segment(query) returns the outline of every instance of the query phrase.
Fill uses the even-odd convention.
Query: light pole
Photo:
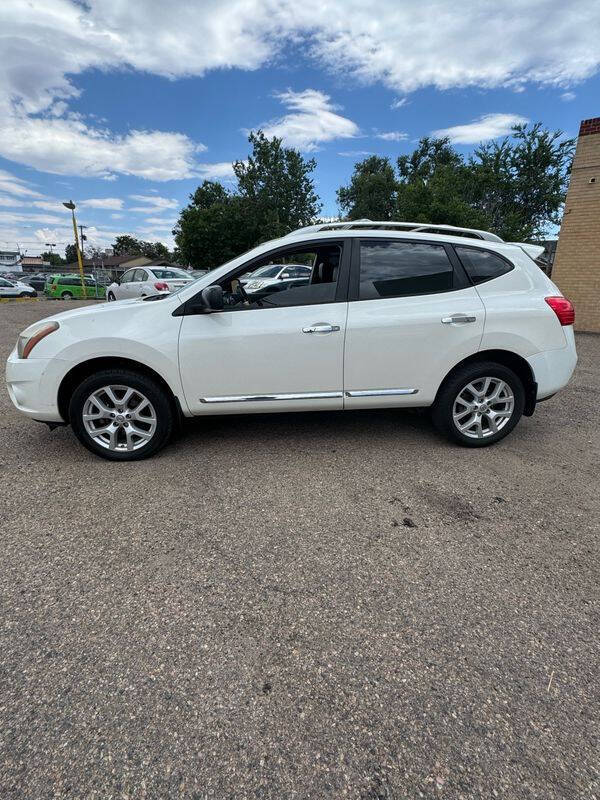
[[[77,229],[77,225],[75,215],[75,209],[76,207],[72,200],[68,202],[63,202],[63,206],[72,211],[72,219],[74,234],[77,256],[82,290],[84,299],[87,299],[87,295],[83,270],[83,264]]]

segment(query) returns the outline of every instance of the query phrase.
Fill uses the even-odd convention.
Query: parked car
[[[31,286],[35,289],[39,291],[43,291],[45,287],[47,276],[45,273],[41,273],[35,274],[28,275],[24,278],[24,282]]]
[[[55,298],[60,298],[64,300],[91,298],[105,298],[106,291],[105,287],[99,284],[97,285],[93,278],[87,277],[84,278],[85,290],[85,296],[80,275],[71,274],[69,275],[58,275],[50,276],[45,285],[44,292],[48,297]]]
[[[112,283],[107,287],[107,301],[145,297],[160,294],[167,294],[184,286],[194,281],[194,277],[188,272],[180,268],[152,267],[145,267],[133,268],[125,272],[119,280]]]
[[[196,270],[191,270],[188,274],[195,279],[202,277],[207,274],[208,274],[209,270],[207,269],[194,269]]]
[[[37,296],[36,290],[32,287],[19,281],[10,280],[0,275],[0,298],[15,297],[33,297]]]
[[[308,283],[311,276],[311,267],[306,265],[294,264],[270,264],[260,268],[239,279],[245,289],[250,293],[264,290],[270,287],[277,285],[281,282],[287,283],[292,281],[298,284],[302,282]]]
[[[21,271],[9,271],[5,272],[0,272],[0,276],[8,280],[13,281],[22,282],[28,276]]]
[[[134,460],[152,455],[167,443],[179,417],[250,412],[429,407],[436,427],[457,444],[476,447],[494,444],[511,432],[523,415],[533,415],[537,402],[550,398],[568,383],[576,363],[573,306],[520,246],[444,233],[401,232],[364,226],[300,231],[261,245],[174,293],[72,310],[35,323],[22,332],[7,364],[6,377],[12,402],[23,414],[50,425],[69,424],[83,445],[99,456],[114,460]],[[312,265],[309,283],[247,292],[238,278],[269,264],[310,258]]]

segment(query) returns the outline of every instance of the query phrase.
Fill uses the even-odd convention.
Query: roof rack
[[[287,234],[286,238],[314,232],[321,232],[343,230],[387,230],[408,231],[432,234],[444,234],[497,242],[503,242],[501,238],[494,234],[486,231],[442,224],[429,224],[409,222],[374,221],[367,219],[361,219],[352,221],[323,223],[298,229]]]

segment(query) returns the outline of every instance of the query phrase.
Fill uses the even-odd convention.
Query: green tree
[[[44,261],[50,262],[51,266],[59,266],[65,263],[59,254],[54,252],[48,252],[48,251],[41,254]]]
[[[142,255],[142,251],[143,243],[139,240],[129,235],[121,235],[115,238],[112,248],[115,256],[132,255]]]
[[[282,146],[282,140],[275,137],[268,139],[261,130],[250,133],[248,139],[253,149],[247,160],[234,162],[233,169],[238,182],[237,195],[247,201],[253,212],[254,234],[254,243],[279,237],[297,228],[310,225],[320,210],[321,205],[315,192],[311,174],[317,165],[314,159],[305,160],[299,151]]]
[[[470,181],[469,168],[464,162],[462,156],[453,149],[448,138],[437,138],[423,137],[412,154],[400,156],[397,161],[398,175],[397,204],[394,217],[399,220],[439,224],[447,224],[465,227],[485,227],[487,223],[486,215],[471,204],[468,199]]]
[[[393,167],[388,158],[371,156],[355,165],[349,186],[340,187],[337,192],[338,205],[350,220],[358,219],[387,220],[392,219],[396,208],[397,198],[397,182]]]
[[[77,250],[75,244],[67,244],[65,248],[65,263],[72,263],[77,262]]]
[[[507,241],[519,241],[543,237],[549,225],[559,225],[566,193],[575,144],[574,139],[564,139],[562,131],[548,131],[538,122],[531,126],[525,124],[513,126],[512,137],[480,145],[475,151],[469,162],[471,182],[469,189],[471,203],[485,214],[491,229]]]
[[[236,256],[263,241],[280,236],[292,230],[312,223],[320,208],[311,175],[315,167],[315,160],[305,160],[298,151],[283,147],[280,138],[269,139],[259,130],[249,135],[252,152],[246,161],[236,161],[233,166],[238,185],[231,192],[216,182],[204,181],[190,197],[190,204],[182,210],[174,232],[177,249],[183,262],[201,268],[212,268]]]

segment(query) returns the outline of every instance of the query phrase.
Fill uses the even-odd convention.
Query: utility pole
[[[74,234],[81,284],[84,299],[87,299],[87,294],[84,277],[82,256],[79,242],[75,212],[76,207],[72,200],[69,201],[62,204],[72,212],[72,219]]]

